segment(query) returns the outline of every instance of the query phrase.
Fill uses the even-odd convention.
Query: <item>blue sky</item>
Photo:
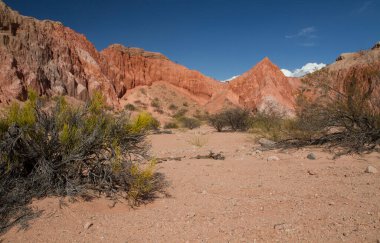
[[[109,0],[67,0],[63,1],[53,0],[3,0],[9,5],[23,14],[41,19],[50,19],[59,21],[84,35],[100,50],[114,43],[143,48],[147,50],[161,52],[171,59],[192,69],[196,69],[209,76],[221,80],[245,72],[267,55],[279,67],[291,70],[300,67],[309,62],[332,63],[340,53],[370,48],[375,42],[380,41],[380,0],[330,0],[308,1],[262,0],[258,1],[250,0]]]

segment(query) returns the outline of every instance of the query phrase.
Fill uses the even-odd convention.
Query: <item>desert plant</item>
[[[185,116],[188,111],[187,109],[183,108],[182,108],[176,112],[173,116],[174,118],[178,118],[177,119],[182,117]]]
[[[152,116],[152,115],[147,112],[142,112],[138,114],[138,115],[132,122],[129,127],[130,131],[138,133],[150,130],[156,130],[158,129],[160,125],[159,121]]]
[[[297,111],[298,120],[296,126],[310,135],[307,137],[294,137],[288,140],[283,141],[278,145],[283,147],[292,146],[321,145],[327,145],[331,147],[341,148],[339,154],[350,153],[359,153],[373,150],[380,142],[380,100],[379,95],[380,79],[380,75],[376,68],[368,67],[369,68],[356,69],[354,68],[348,71],[347,75],[341,80],[342,86],[337,88],[332,84],[325,82],[320,82],[316,84],[309,84],[320,92],[316,98],[309,99],[307,95],[300,95],[298,102],[299,105]]]
[[[168,109],[173,111],[178,109],[179,108],[175,105],[173,104],[170,104],[169,108],[168,106]]]
[[[194,129],[195,128],[200,127],[201,123],[198,119],[190,117],[181,117],[178,119],[180,123],[181,123],[183,127],[190,129]]]
[[[138,109],[132,104],[127,104],[124,106],[125,110],[131,111],[135,111]]]
[[[210,125],[217,129],[218,132],[222,131],[225,127],[227,127],[233,131],[238,131],[236,130],[245,131],[250,127],[251,119],[250,112],[247,110],[239,108],[231,108],[226,110],[225,110],[215,114],[209,116],[209,121]]]
[[[210,125],[215,128],[218,132],[222,132],[224,128],[228,126],[228,122],[224,113],[222,112],[215,114],[209,116],[208,120]]]
[[[159,99],[157,97],[155,98],[151,101],[151,106],[155,108],[160,108],[161,106]]]
[[[188,142],[192,145],[200,148],[204,146],[208,143],[208,138],[203,136],[193,136]]]
[[[108,195],[117,195],[121,193],[126,193],[128,198],[135,203],[152,195],[161,181],[153,171],[153,165],[146,170],[140,167],[141,162],[146,160],[147,145],[144,141],[146,124],[151,125],[151,117],[147,123],[145,116],[131,123],[125,114],[113,115],[104,111],[104,100],[100,94],[95,94],[90,102],[83,107],[73,107],[67,104],[63,98],[58,99],[52,108],[42,107],[38,99],[30,92],[30,99],[23,105],[12,105],[0,120],[1,127],[0,134],[0,231],[4,230],[25,216],[27,211],[27,204],[34,198],[39,198],[51,195],[62,196],[68,196],[89,195],[94,191]]]
[[[164,127],[166,129],[177,129],[178,128],[178,124],[175,122],[169,122],[165,124]]]
[[[188,102],[183,102],[183,106],[186,107],[190,106],[189,105]]]

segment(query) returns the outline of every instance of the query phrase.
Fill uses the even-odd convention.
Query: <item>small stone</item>
[[[272,147],[276,144],[275,142],[265,138],[262,138],[258,140],[258,143],[263,147]]]
[[[365,171],[365,173],[373,173],[371,174],[376,173],[378,172],[376,168],[370,165],[370,166],[367,167]]]
[[[315,160],[316,158],[315,154],[313,153],[309,153],[307,156],[308,159],[311,160]]]
[[[200,193],[204,195],[208,193],[206,192],[208,191],[204,190]]]
[[[328,205],[333,206],[336,204],[333,202],[329,202]]]
[[[276,156],[269,156],[267,159],[267,161],[279,161],[280,159]]]
[[[92,222],[89,222],[85,223],[83,227],[85,228],[83,229],[87,229],[86,230],[90,228],[93,224]]]
[[[309,175],[316,175],[317,173],[316,172],[312,170],[309,170],[307,171]]]

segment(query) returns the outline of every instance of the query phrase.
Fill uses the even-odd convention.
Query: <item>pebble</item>
[[[315,154],[313,153],[309,153],[307,156],[308,159],[311,160],[315,160],[316,158]]]
[[[92,222],[89,222],[85,223],[83,227],[85,228],[83,229],[87,229],[86,230],[90,228],[93,224]]]
[[[370,166],[367,167],[365,171],[365,173],[372,173],[373,174],[378,172],[376,168],[370,165]]]
[[[316,175],[317,173],[316,172],[312,170],[309,170],[307,171],[309,175]]]
[[[280,159],[276,156],[271,156],[267,158],[267,161],[279,161]]]

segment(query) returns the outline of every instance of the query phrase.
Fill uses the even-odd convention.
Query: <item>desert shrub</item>
[[[157,97],[155,98],[151,101],[151,106],[155,108],[160,108],[161,106],[159,99]]]
[[[188,142],[192,145],[200,148],[204,146],[208,143],[208,138],[203,136],[195,136],[191,138]]]
[[[195,112],[194,117],[202,121],[207,121],[209,119],[209,115],[205,112],[202,113],[198,108]]]
[[[140,89],[140,93],[144,94],[142,95],[147,95],[146,89],[142,88]]]
[[[228,126],[228,122],[224,113],[225,112],[221,112],[216,114],[210,115],[208,120],[210,125],[215,128],[218,132],[222,132],[224,128]]]
[[[178,128],[178,124],[175,122],[169,122],[165,124],[164,127],[166,129],[177,129]]]
[[[160,108],[156,108],[158,109],[154,109],[154,111],[160,114],[164,114],[164,111]]]
[[[296,134],[300,135],[299,131],[300,131],[297,127],[297,120],[293,118],[286,117],[283,113],[273,110],[265,110],[257,113],[253,115],[251,119],[250,132],[255,133],[255,134],[277,142],[278,141],[290,138]]]
[[[201,123],[198,119],[190,117],[181,117],[178,119],[182,126],[189,129],[193,129],[199,127],[200,127]]]
[[[173,116],[174,118],[178,118],[177,119],[182,117],[185,116],[188,111],[187,109],[183,108],[182,108],[176,112]]]
[[[127,198],[136,203],[146,198],[151,197],[153,192],[158,189],[161,181],[154,172],[153,165],[144,169],[139,166],[146,158],[147,146],[145,142],[145,127],[151,126],[152,118],[144,114],[138,119],[131,123],[125,114],[113,115],[104,110],[104,100],[100,94],[95,94],[91,101],[83,107],[73,107],[67,104],[63,98],[57,99],[53,108],[42,107],[38,99],[31,94],[24,105],[12,105],[0,120],[1,127],[0,136],[0,232],[8,228],[28,214],[28,204],[34,198],[39,198],[47,196],[72,196],[91,195],[91,191],[115,196],[125,194]]]
[[[132,122],[129,127],[130,131],[135,132],[133,133],[138,133],[150,130],[156,130],[158,129],[160,125],[159,121],[152,116],[152,115],[147,112],[142,112],[138,114],[138,115]]]
[[[178,107],[176,105],[172,104],[168,107],[168,109],[173,111],[178,109]]]
[[[284,147],[293,146],[320,145],[326,145],[331,148],[334,147],[340,150],[339,154],[352,153],[359,153],[373,150],[380,142],[380,92],[378,87],[380,87],[380,75],[377,69],[372,67],[349,70],[348,74],[340,80],[342,87],[334,87],[335,84],[324,82],[320,82],[316,84],[310,84],[312,88],[318,91],[318,97],[310,99],[307,95],[300,95],[298,99],[297,120],[296,127],[305,133],[310,135],[302,138],[295,136],[289,140],[283,141],[279,145]]]
[[[189,103],[188,105],[188,102],[183,102],[183,105],[184,107],[188,107]]]
[[[124,106],[125,110],[132,111],[136,111],[137,110],[135,106],[132,104],[127,104]]]
[[[228,128],[232,130],[233,131],[246,131],[250,127],[251,119],[250,112],[247,110],[239,108],[231,108],[226,110],[225,110],[213,115],[209,116],[209,121],[210,125],[217,129],[218,132],[222,131],[224,128]]]

